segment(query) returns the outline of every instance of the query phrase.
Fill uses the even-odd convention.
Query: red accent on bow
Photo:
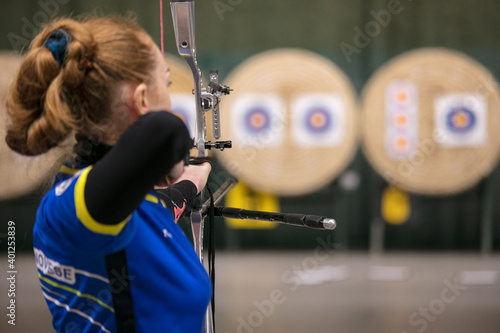
[[[183,206],[180,208],[176,206],[174,206],[174,219],[176,223],[179,220],[183,213],[186,207],[186,202],[183,202]]]

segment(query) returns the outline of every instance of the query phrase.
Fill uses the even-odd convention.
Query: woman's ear
[[[138,116],[144,115],[148,111],[149,103],[147,96],[147,88],[146,84],[142,83],[138,85],[137,85],[134,90],[132,96],[133,103],[134,109],[137,113],[137,117]]]

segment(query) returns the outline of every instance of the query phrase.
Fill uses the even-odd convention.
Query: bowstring
[[[209,216],[209,231],[210,229],[209,238],[208,261],[209,271],[209,275],[211,280],[212,286],[212,298],[210,304],[212,311],[212,327],[215,332],[215,214],[214,212],[215,206],[213,194],[209,187],[207,185],[207,189],[210,197]]]
[[[160,21],[161,37],[160,45],[161,43],[161,48],[162,56],[164,56],[164,28],[163,9],[163,0],[160,0]]]

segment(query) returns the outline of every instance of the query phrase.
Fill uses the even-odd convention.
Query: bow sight
[[[202,110],[206,112],[212,110],[212,115],[213,135],[215,139],[219,139],[221,135],[220,124],[220,117],[219,110],[220,98],[221,96],[230,94],[231,89],[226,85],[219,84],[218,75],[218,71],[213,69],[210,73],[210,81],[206,89],[202,87],[202,101],[201,99]],[[232,141],[217,141],[213,143],[209,141],[207,142],[205,137],[205,149],[218,149],[222,151],[226,148],[232,148]]]

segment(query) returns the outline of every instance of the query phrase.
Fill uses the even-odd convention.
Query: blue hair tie
[[[60,29],[55,29],[50,35],[47,39],[42,46],[49,48],[54,58],[59,64],[61,67],[63,66],[68,49],[68,45],[72,39],[70,35],[66,30]]]

